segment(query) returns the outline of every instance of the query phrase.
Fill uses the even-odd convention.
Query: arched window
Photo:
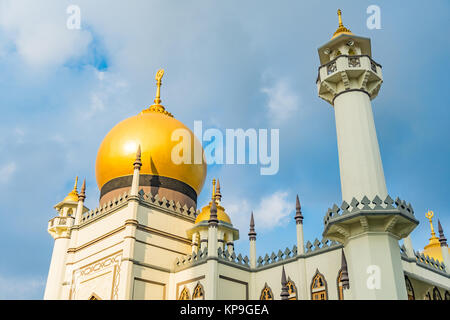
[[[445,300],[450,300],[450,292],[448,291],[446,291],[445,294],[444,298],[445,296]]]
[[[340,300],[344,300],[344,296],[343,291],[344,290],[343,285],[341,280],[342,276],[342,269],[341,269],[338,274],[337,281],[338,295],[338,299]]]
[[[353,48],[350,48],[348,52],[348,55],[355,55],[355,50],[354,52]]]
[[[268,288],[267,282],[264,286],[264,287],[261,292],[260,300],[273,300],[273,295],[272,291],[269,286]]]
[[[327,300],[327,285],[324,276],[317,270],[316,269],[316,273],[313,279],[311,285],[311,296],[312,300]]]
[[[291,300],[297,300],[297,289],[293,281],[288,277],[288,281],[286,285],[288,288],[288,292],[289,294],[288,299]]]
[[[408,277],[406,275],[405,277],[405,281],[406,287],[408,298],[408,300],[415,300],[415,296],[413,287]]]
[[[434,287],[433,292],[433,300],[442,300],[442,297],[437,287]]]
[[[199,281],[198,283],[194,289],[193,296],[193,300],[204,300],[204,293],[203,286],[202,286]]]
[[[185,286],[180,294],[178,301],[179,300],[190,300],[190,296],[189,291]]]
[[[424,297],[424,300],[432,300],[431,297],[431,295],[429,291],[428,290]]]

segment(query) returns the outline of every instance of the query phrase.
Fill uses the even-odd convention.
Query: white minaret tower
[[[372,200],[377,194],[383,200],[387,195],[386,185],[373,116],[371,102],[377,95],[383,81],[382,77],[381,66],[372,59],[370,39],[356,36],[342,24],[341,11],[338,10],[339,26],[330,41],[318,49],[321,64],[317,81],[319,96],[334,107],[339,158],[342,198],[350,204],[353,197],[360,199],[365,196]]]
[[[412,207],[399,199],[395,202],[398,208],[393,207],[394,201],[388,196],[373,116],[371,102],[377,95],[382,83],[381,66],[372,59],[370,39],[356,36],[342,24],[341,10],[338,10],[339,26],[330,41],[318,49],[321,64],[317,81],[319,96],[334,107],[339,158],[342,198],[343,202],[340,208],[336,205],[328,211],[324,221],[325,227],[323,237],[343,243],[347,260],[351,296],[355,299],[407,299],[406,289],[398,241],[407,236],[419,222],[414,218]]]
[[[56,205],[55,208],[59,214],[48,222],[48,231],[55,240],[44,296],[44,299],[51,300],[60,299],[61,291],[64,279],[67,255],[67,251],[71,236],[71,228],[74,224],[75,216],[77,209],[79,198],[77,190],[77,185],[78,177],[76,177],[75,184],[73,190],[67,195],[65,199]]]

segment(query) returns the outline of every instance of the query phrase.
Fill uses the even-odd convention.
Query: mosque
[[[100,195],[98,207],[90,210],[84,205],[86,185],[85,180],[78,193],[77,180],[71,193],[55,206],[58,215],[48,222],[48,231],[55,240],[45,292],[44,299],[163,299],[196,300],[200,299],[243,300],[346,300],[407,299],[450,300],[450,255],[443,229],[438,220],[438,238],[434,230],[431,210],[426,215],[431,227],[431,239],[422,251],[413,249],[410,235],[419,222],[410,203],[388,194],[379,149],[372,110],[371,100],[377,96],[383,80],[381,65],[372,59],[370,39],[355,35],[343,25],[339,9],[339,27],[328,42],[318,49],[320,64],[316,81],[319,97],[332,105],[335,114],[342,197],[342,203],[329,206],[323,220],[323,238],[305,242],[303,234],[304,217],[298,196],[295,204],[296,244],[262,256],[256,257],[257,224],[252,213],[249,225],[249,256],[243,256],[234,250],[234,243],[243,236],[234,226],[223,205],[219,179],[213,181],[210,202],[197,210],[197,198],[204,184],[207,170],[206,162],[195,164],[175,164],[171,161],[172,131],[182,128],[188,131],[194,144],[201,148],[201,143],[188,128],[161,105],[160,90],[163,69],[156,74],[157,92],[153,105],[134,116],[120,122],[108,133],[99,147],[96,163],[96,177]]]

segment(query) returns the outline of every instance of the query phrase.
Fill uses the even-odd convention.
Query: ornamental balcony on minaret
[[[371,46],[370,39],[352,34],[351,31],[343,26],[340,11],[338,11],[339,17],[339,26],[330,41],[318,49],[319,57],[321,65],[318,73],[317,84],[319,96],[326,101],[333,105],[336,97],[345,92],[352,91],[361,91],[367,93],[371,100],[376,97],[383,81],[381,66],[372,59]]]

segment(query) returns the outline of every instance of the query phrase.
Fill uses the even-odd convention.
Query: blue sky
[[[423,216],[428,209],[434,210],[450,237],[450,218],[448,212],[448,194],[450,190],[449,146],[450,130],[447,123],[450,113],[445,95],[449,89],[448,77],[450,49],[448,26],[450,2],[434,1],[425,5],[423,1],[398,2],[390,1],[209,1],[76,1],[81,10],[81,30],[68,30],[66,26],[68,1],[10,1],[0,0],[0,190],[1,210],[0,239],[2,255],[0,262],[0,299],[42,299],[54,240],[47,232],[47,221],[56,214],[53,208],[71,189],[76,175],[87,178],[87,207],[97,207],[99,193],[95,180],[95,161],[97,150],[104,136],[116,123],[139,112],[154,101],[154,72],[162,67],[166,70],[162,91],[163,105],[191,129],[195,120],[203,120],[203,128],[280,128],[280,169],[277,175],[261,176],[257,165],[210,165],[204,189],[199,198],[199,207],[203,206],[210,196],[210,182],[213,177],[220,178],[224,205],[241,234],[235,250],[248,254],[248,226],[250,211],[255,210],[258,256],[295,245],[295,195],[299,193],[304,215],[305,240],[321,239],[323,217],[328,207],[341,200],[334,114],[330,105],[318,98],[315,81],[319,64],[317,48],[328,41],[337,27],[336,9],[342,8],[344,24],[355,34],[371,38],[373,59],[383,66],[384,82],[378,97],[373,101],[373,110],[389,194],[411,202],[421,223],[411,235],[415,249],[420,251],[429,239],[429,225]],[[376,3],[381,9],[381,30],[370,30],[366,27],[367,7]]]

